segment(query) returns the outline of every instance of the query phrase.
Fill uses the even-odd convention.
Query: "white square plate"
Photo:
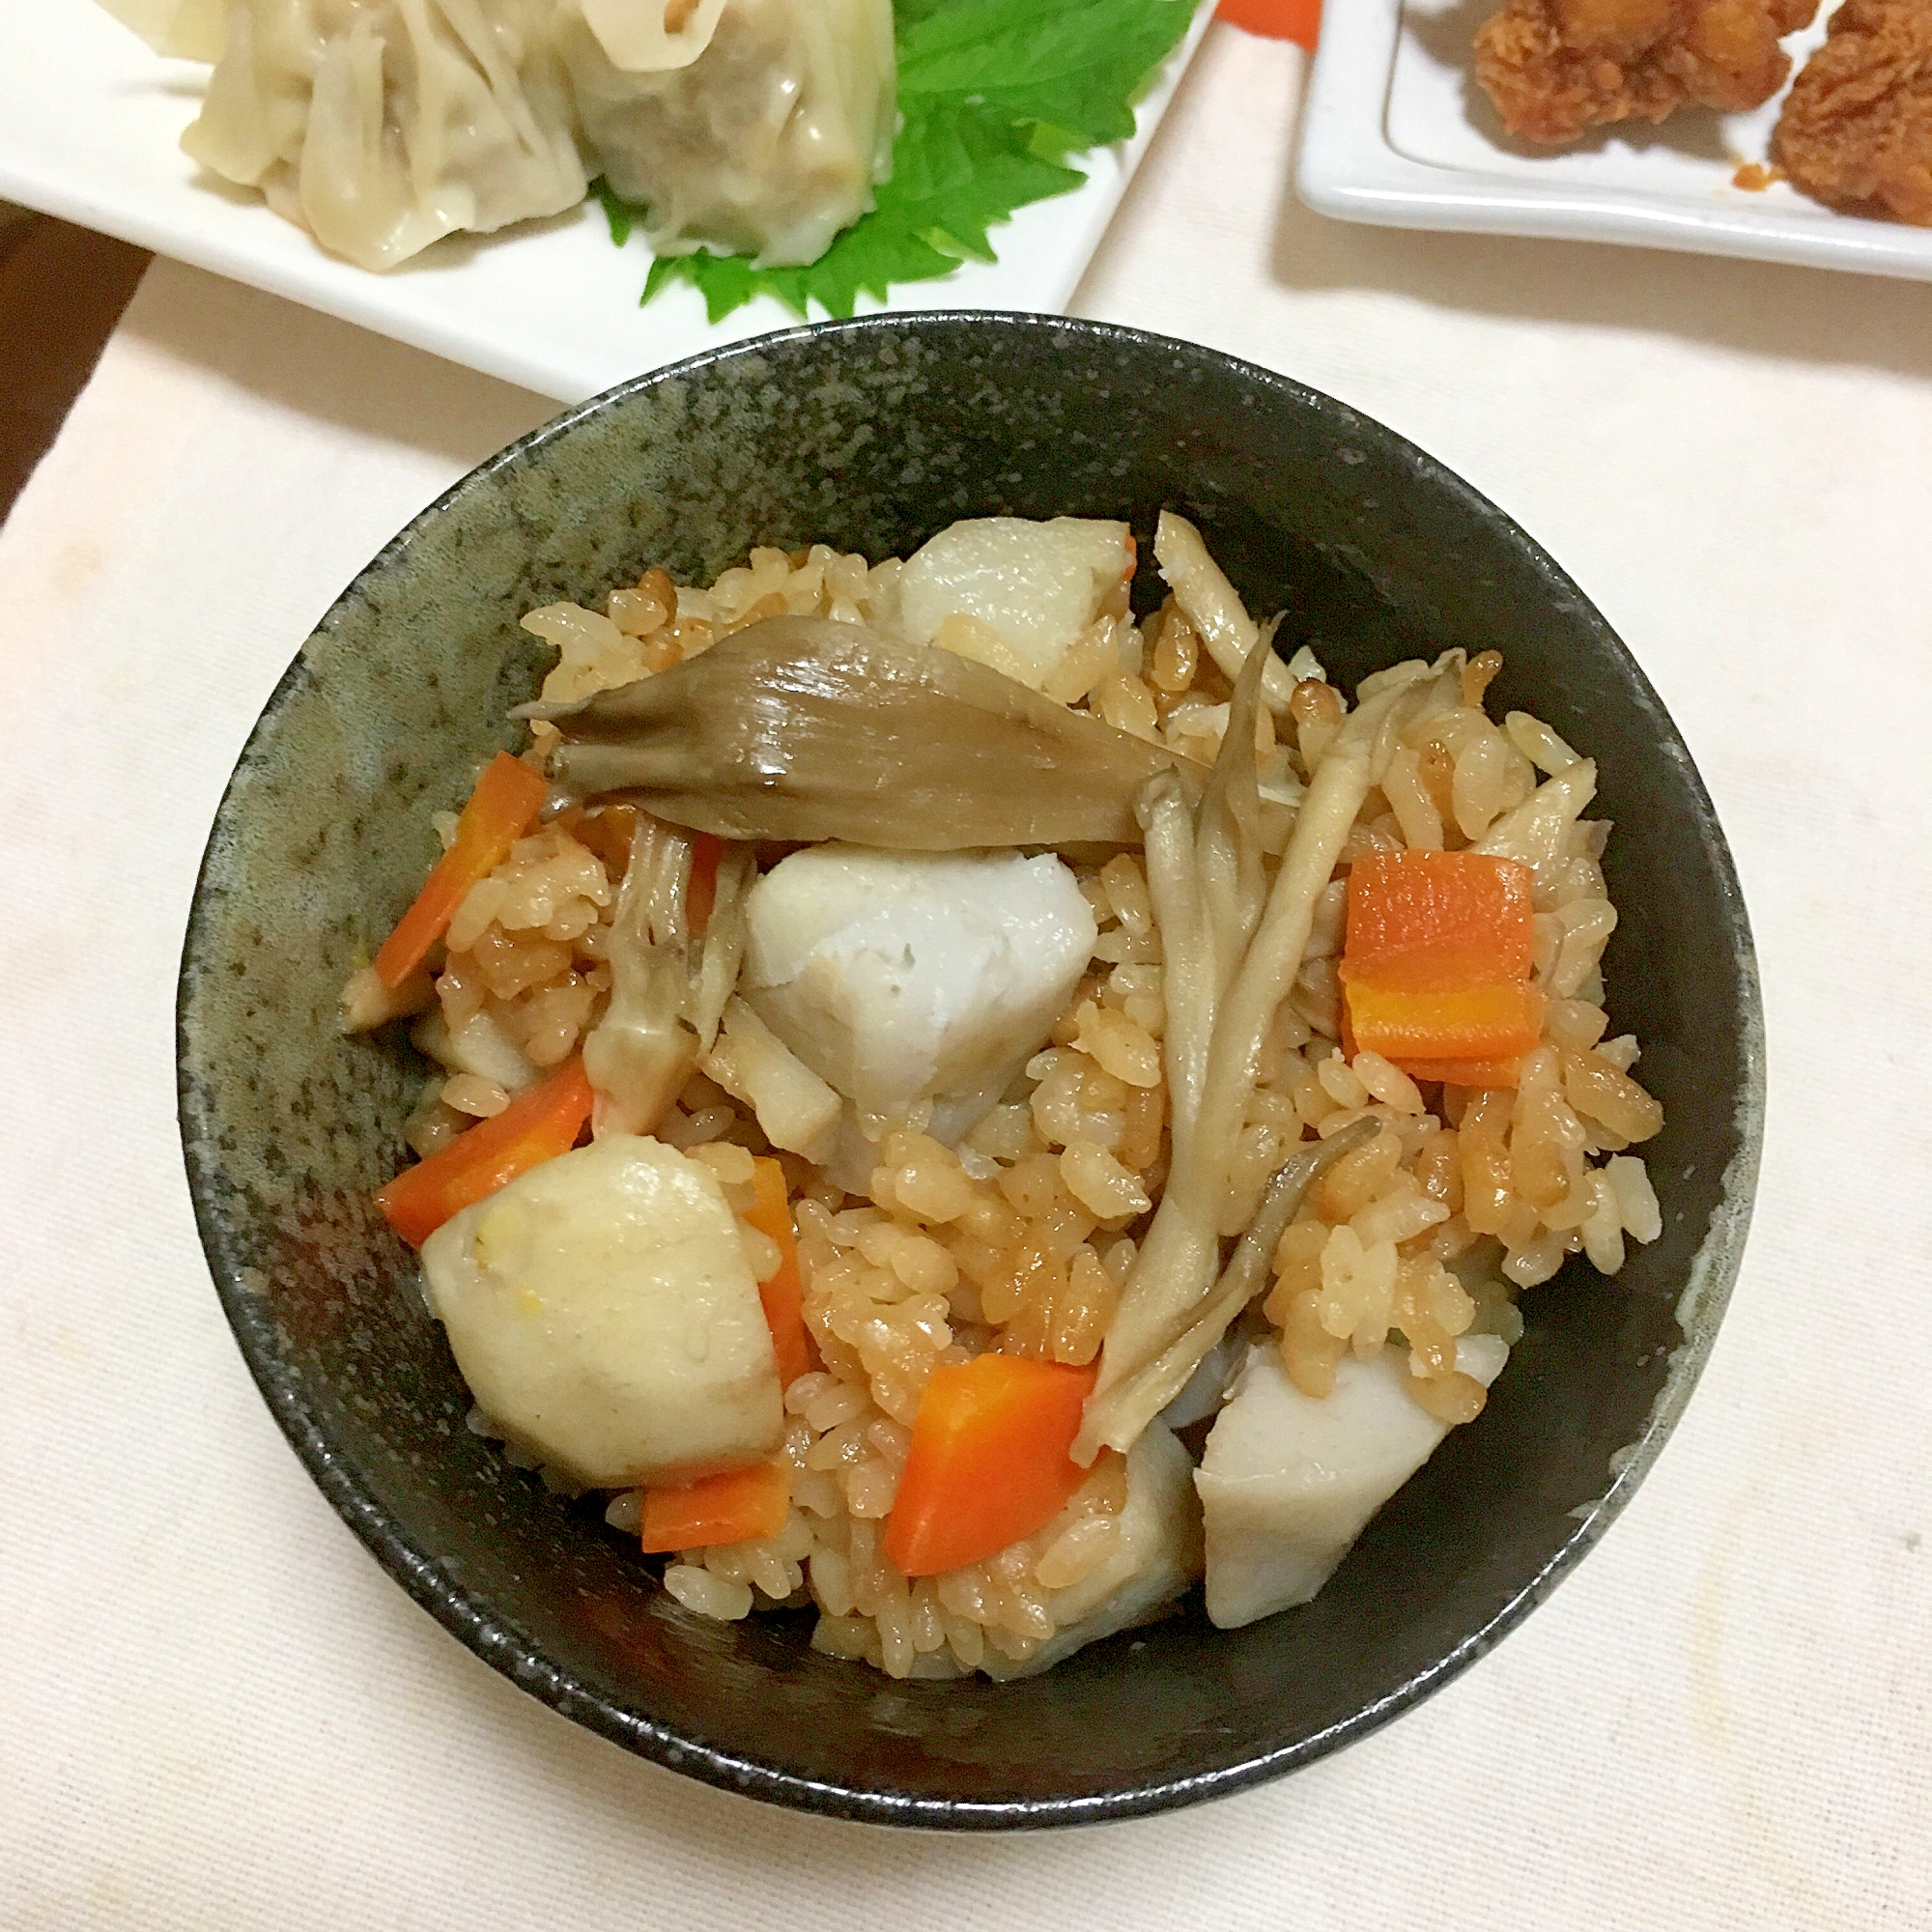
[[[1656,128],[1640,122],[1599,131],[1571,149],[1542,150],[1508,138],[1473,79],[1472,36],[1498,0],[1332,0],[1325,14],[1304,116],[1298,173],[1300,198],[1322,214],[1378,224],[1603,241],[1932,280],[1932,230],[1846,215],[1811,202],[1781,182],[1759,193],[1736,187],[1731,177],[1743,161],[1766,162],[1779,100],[1746,116],[1687,109]],[[1828,4],[1812,29],[1784,43],[1797,69],[1823,39]]]
[[[766,297],[711,325],[697,291],[679,282],[639,307],[651,258],[641,242],[614,248],[597,204],[489,238],[450,238],[385,276],[333,259],[252,196],[209,183],[178,147],[180,133],[196,111],[207,69],[160,59],[90,0],[0,0],[0,195],[294,299],[569,403],[583,399],[633,376],[708,348],[796,324],[795,315]],[[1065,308],[1212,15],[1211,0],[1202,0],[1189,31],[1141,103],[1132,139],[1074,158],[1089,180],[1082,189],[1024,208],[992,234],[997,263],[966,263],[945,278],[897,288],[889,303],[862,302],[862,309],[979,308],[1057,313]]]

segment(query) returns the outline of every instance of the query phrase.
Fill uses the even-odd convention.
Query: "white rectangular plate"
[[[294,299],[564,401],[579,401],[638,374],[713,346],[794,325],[796,316],[766,297],[711,325],[696,290],[676,283],[640,309],[639,299],[652,258],[639,241],[618,250],[594,201],[565,215],[487,238],[451,238],[390,274],[375,275],[330,257],[250,195],[211,183],[179,149],[179,135],[195,112],[207,69],[159,59],[90,0],[0,0],[0,195]],[[902,287],[879,309],[981,308],[1057,313],[1065,308],[1212,14],[1211,0],[1202,0],[1188,34],[1141,103],[1132,139],[1076,158],[1089,179],[1083,189],[1025,208],[992,234],[996,264],[966,263],[946,278]]]
[[[1298,192],[1311,208],[1334,217],[1389,225],[1595,240],[1932,280],[1932,230],[1845,215],[1811,202],[1781,182],[1759,193],[1735,186],[1732,178],[1741,162],[1766,162],[1779,100],[1747,116],[1686,110],[1654,129],[1643,122],[1604,129],[1570,149],[1545,150],[1507,137],[1473,77],[1472,36],[1498,0],[1337,0],[1325,14],[1305,112],[1298,171]],[[1811,31],[1786,41],[1796,71],[1824,37],[1828,3]]]

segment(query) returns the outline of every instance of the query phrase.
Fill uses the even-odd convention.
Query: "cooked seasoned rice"
[[[1097,1354],[1168,1164],[1162,948],[1142,859],[1127,853],[1075,870],[1100,929],[1086,977],[1024,1075],[953,1152],[927,1133],[928,1118],[865,1122],[877,1153],[866,1188],[850,1195],[794,1153],[779,1152],[794,1196],[807,1321],[821,1363],[783,1391],[793,1504],[776,1537],[682,1552],[665,1570],[665,1587],[691,1611],[730,1620],[774,1605],[816,1606],[816,1647],[906,1677],[1025,1663],[1054,1634],[1053,1593],[1078,1581],[1112,1548],[1126,1492],[1122,1459],[1109,1451],[1053,1523],[986,1563],[908,1583],[879,1548],[922,1391],[933,1369],[992,1348],[1076,1365]],[[1346,869],[1321,894],[1306,961],[1260,1053],[1225,1233],[1245,1226],[1269,1178],[1297,1145],[1373,1119],[1380,1131],[1329,1168],[1279,1240],[1264,1309],[1295,1386],[1322,1398],[1343,1356],[1403,1350],[1413,1400],[1446,1424],[1473,1419],[1486,1390],[1457,1368],[1457,1338],[1481,1331],[1518,1339],[1517,1295],[1579,1253],[1603,1275],[1661,1231],[1658,1205],[1635,1146],[1660,1130],[1662,1110],[1633,1076],[1636,1040],[1610,1033],[1599,960],[1617,921],[1600,866],[1609,826],[1580,817],[1582,759],[1545,724],[1520,712],[1492,721],[1483,700],[1501,660],[1452,653],[1377,672],[1358,695],[1435,677],[1425,712],[1387,746],[1343,854],[1482,847],[1534,867],[1535,981],[1548,997],[1544,1034],[1514,1089],[1426,1088],[1372,1051],[1346,1058],[1338,1035]],[[525,838],[459,908],[414,1040],[436,1065],[407,1128],[410,1145],[426,1155],[570,1056],[601,1016],[611,985],[606,945],[627,846],[566,812]],[[543,696],[571,700],[660,672],[763,616],[801,612],[891,627],[901,567],[814,548],[793,554],[762,548],[706,590],[672,584],[660,569],[611,594],[603,611],[557,604],[523,619],[559,652]],[[1208,763],[1228,726],[1230,685],[1174,601],[1137,625],[1121,592],[1069,655],[1048,695]],[[1280,854],[1297,803],[1340,728],[1350,703],[1304,652],[1290,667],[1299,680],[1280,725],[1264,706],[1256,729],[1269,851]],[[750,1112],[701,1073],[692,1075],[657,1136],[711,1160],[735,1208],[750,1208],[750,1153],[773,1152]],[[639,1498],[613,1497],[609,1520],[635,1530]],[[555,732],[539,723],[526,758],[541,770]]]

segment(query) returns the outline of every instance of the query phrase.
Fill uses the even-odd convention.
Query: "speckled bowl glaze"
[[[1761,1020],[1748,927],[1727,850],[1687,749],[1635,663],[1574,584],[1509,519],[1418,449],[1322,394],[1200,348],[1089,323],[979,314],[885,317],[795,330],[672,366],[566,414],[479,469],[384,549],[344,594],[296,658],[247,745],[212,832],[179,987],[181,1117],[194,1202],[214,1281],[263,1394],[317,1483],[386,1570],[446,1628],[532,1695],[632,1750],[724,1788],[839,1817],[959,1830],[1061,1825],[1145,1813],[1231,1791],[1304,1764],[1387,1720],[1472,1662],[1533,1606],[1605,1528],[1658,1453],[1709,1350],[1745,1239],[1762,1114]],[[435,848],[428,814],[460,802],[480,760],[517,736],[504,713],[533,693],[544,666],[519,613],[560,598],[591,599],[654,563],[703,582],[760,543],[903,554],[953,518],[993,513],[1129,517],[1145,544],[1163,504],[1194,517],[1253,610],[1288,609],[1283,644],[1312,643],[1340,679],[1451,645],[1503,650],[1502,705],[1529,707],[1599,760],[1619,925],[1606,964],[1615,1026],[1637,1032],[1669,1125],[1647,1150],[1666,1229],[1608,1285],[1578,1264],[1524,1298],[1525,1337],[1489,1405],[1384,1510],[1314,1605],[1226,1634],[1193,1611],[1093,1648],[1037,1681],[902,1684],[811,1652],[806,1616],[715,1624],[682,1610],[594,1508],[552,1495],[465,1429],[469,1400],[417,1289],[417,1266],[369,1203],[405,1155],[398,1131],[422,1070],[403,1039],[342,1037],[337,989],[411,897]]]

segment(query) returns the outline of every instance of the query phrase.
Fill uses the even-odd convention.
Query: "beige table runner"
[[[158,264],[0,541],[0,652],[14,741],[3,810],[16,830],[0,1032],[12,1087],[0,1122],[0,1927],[595,1932],[621,1927],[1044,1932],[1045,1927],[1647,1928],[1932,1926],[1932,1382],[1920,1339],[1932,1298],[1927,721],[1932,700],[1932,290],[1740,263],[1326,225],[1297,210],[1286,185],[1300,55],[1217,27],[1081,294],[1084,312],[1206,340],[1325,387],[1414,438],[1516,514],[1574,573],[1644,662],[1695,751],[1731,837],[1757,926],[1771,1032],[1773,1100],[1756,1231],[1718,1353],[1671,1448],[1607,1540],[1524,1628],[1441,1695],[1375,1738],[1282,1784],[1182,1815],[1049,1838],[938,1839],[830,1825],[749,1804],[636,1761],[513,1690],[404,1599],[323,1503],[254,1394],[215,1301],[192,1230],[173,1120],[171,992],[205,829],[244,734],[297,644],[346,580],[417,507],[553,406],[271,298]]]

